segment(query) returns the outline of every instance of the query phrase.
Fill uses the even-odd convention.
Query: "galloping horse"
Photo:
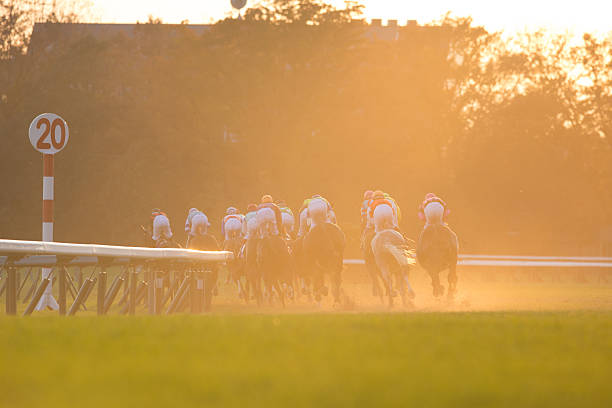
[[[243,240],[239,233],[234,233],[224,242],[223,247],[224,250],[232,252],[234,255],[234,259],[227,264],[229,275],[227,279],[235,282],[238,288],[238,293],[241,298],[246,296],[241,279],[245,274],[245,262],[244,258],[240,256],[240,254],[243,244]]]
[[[391,229],[386,229],[377,233],[371,243],[372,251],[377,265],[381,273],[388,297],[388,303],[389,307],[393,306],[393,297],[397,294],[393,287],[393,279],[395,276],[395,285],[399,290],[404,306],[411,306],[411,301],[414,297],[414,293],[410,284],[408,277],[410,266],[415,264],[413,254],[406,240],[398,231]]]
[[[242,256],[244,259],[244,273],[246,277],[245,292],[244,300],[248,303],[251,294],[254,296],[258,305],[262,304],[261,275],[258,265],[258,248],[259,244],[258,239],[254,234],[247,239],[247,240],[242,251]]]
[[[380,284],[380,280],[381,273],[377,265],[371,243],[376,234],[373,228],[365,228],[361,237],[361,248],[365,262],[365,266],[372,283],[372,295],[380,298],[382,302],[384,294]]]
[[[420,236],[417,248],[417,258],[422,267],[426,270],[432,279],[433,295],[437,297],[444,295],[444,287],[440,282],[439,273],[445,269],[449,269],[448,278],[449,287],[448,292],[448,298],[451,300],[456,292],[457,278],[456,268],[458,255],[458,240],[456,235],[449,227],[442,223],[434,223],[425,226]]]
[[[324,275],[326,272],[330,274],[332,286],[332,292],[335,303],[339,304],[341,292],[341,274],[343,266],[343,257],[345,246],[345,237],[343,232],[336,224],[325,222],[316,225],[308,232],[303,241],[302,255],[305,267],[307,271],[311,271],[315,298],[318,303],[321,299],[321,295],[327,295],[327,287],[324,286]]]
[[[283,285],[291,281],[290,276],[291,261],[288,247],[286,242],[281,236],[269,234],[259,239],[257,246],[257,266],[262,278],[264,286],[271,299],[273,288],[277,293],[284,308],[285,305],[285,294]]]

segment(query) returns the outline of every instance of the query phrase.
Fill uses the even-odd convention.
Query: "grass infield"
[[[79,317],[70,319],[50,316],[23,318],[0,317],[0,407],[61,407],[70,406],[103,407],[133,406],[137,407],[272,406],[295,407],[377,406],[454,407],[612,407],[612,312],[574,312],[332,314],[218,314],[205,316],[137,317]]]

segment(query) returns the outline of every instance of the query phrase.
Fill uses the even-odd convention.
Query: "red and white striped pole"
[[[43,154],[43,193],[42,216],[42,241],[49,242],[53,242],[53,217],[54,183],[54,156],[51,154]],[[43,310],[47,307],[56,311],[59,307],[52,293],[52,285],[48,285],[35,310]],[[52,268],[42,268],[42,278],[45,279],[51,274]]]
[[[49,242],[53,242],[53,218],[54,196],[54,155],[63,149],[67,144],[69,137],[69,133],[67,124],[60,116],[50,113],[45,113],[36,117],[30,125],[29,132],[29,138],[32,145],[35,149],[43,154],[43,196],[42,219],[42,241]],[[47,308],[56,310],[60,307],[52,295],[52,285],[48,285],[35,310],[43,310]],[[45,279],[51,274],[52,268],[42,268],[42,278]]]

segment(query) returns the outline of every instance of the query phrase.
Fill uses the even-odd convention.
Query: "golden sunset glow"
[[[558,32],[569,31],[577,33],[586,32],[606,33],[612,30],[612,23],[609,17],[612,12],[612,3],[598,0],[586,0],[569,4],[563,2],[547,0],[540,1],[518,0],[511,2],[497,2],[485,0],[437,0],[425,2],[414,2],[398,0],[363,0],[366,18],[398,19],[401,24],[408,20],[417,20],[421,25],[438,19],[448,11],[458,16],[472,16],[476,24],[483,25],[490,30],[519,31],[543,28]],[[229,0],[178,0],[174,1],[156,0],[92,0],[95,17],[102,22],[125,22],[146,21],[149,15],[161,18],[166,23],[178,23],[186,19],[192,24],[213,22],[233,14]],[[343,1],[335,0],[328,2],[337,6],[342,6]],[[247,7],[256,3],[250,0]]]
[[[612,0],[0,0],[0,407],[64,408],[76,404],[94,408],[134,407],[159,408],[394,407],[457,408],[502,407],[612,407]]]

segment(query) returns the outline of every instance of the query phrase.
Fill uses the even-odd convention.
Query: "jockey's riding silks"
[[[245,238],[248,239],[256,236],[257,230],[257,222],[256,217],[257,211],[251,211],[246,214],[243,225],[243,233]]]
[[[245,239],[256,236],[257,224],[256,220],[257,206],[256,204],[249,204],[243,221],[243,235]]]
[[[161,238],[169,239],[172,238],[172,233],[169,220],[165,213],[161,212],[153,213],[153,231],[152,238],[154,241],[158,241]]]
[[[267,207],[263,207],[258,210],[256,215],[257,227],[259,231],[261,236],[265,236],[268,233],[275,235],[279,234],[278,224],[276,216],[274,212],[271,208]]]
[[[425,216],[427,225],[436,224],[444,224],[443,219],[445,211],[444,206],[440,202],[436,201],[432,201],[425,206],[424,211]]]
[[[368,218],[369,222],[372,222],[373,218],[374,212],[378,206],[382,205],[386,205],[390,207],[391,208],[393,213],[392,218],[395,220],[393,221],[397,220],[397,216],[395,213],[395,209],[393,203],[390,199],[384,198],[384,196],[381,198],[376,198],[376,197],[370,202],[368,210]]]
[[[386,199],[390,201],[394,211],[394,222],[398,227],[401,221],[401,211],[397,203],[394,198],[393,198],[387,193],[385,193],[384,196]]]
[[[286,231],[289,232],[293,232],[295,221],[293,214],[288,212],[282,211],[282,219],[283,225]]]
[[[291,232],[294,230],[295,220],[292,210],[288,207],[284,201],[278,201],[277,204],[281,212],[282,216],[282,221],[284,228],[286,232]]]
[[[364,193],[363,200],[361,206],[361,225],[362,229],[366,227],[367,224],[368,210],[369,205],[371,202],[374,192],[370,190],[368,190]]]
[[[372,218],[374,224],[375,232],[379,232],[386,229],[392,229],[398,227],[395,223],[395,212],[393,208],[390,204],[381,203],[374,208]]]
[[[273,201],[271,196],[267,195],[262,198],[262,202],[258,207],[256,218],[258,230],[261,236],[265,236],[267,233],[271,233],[275,235],[282,234],[284,230],[283,226],[281,210],[279,208]]]
[[[314,227],[319,224],[323,223],[328,222],[328,216],[329,204],[324,199],[320,198],[316,198],[311,200],[308,204],[308,216],[311,221],[311,227]]]
[[[231,236],[238,235],[238,236],[242,234],[243,227],[244,221],[244,216],[240,214],[231,214],[225,216],[222,223],[222,233],[227,241]]]
[[[336,223],[336,217],[331,205],[327,199],[318,195],[314,195],[313,197],[305,200],[304,201],[299,213],[299,229],[298,236],[304,236],[310,229],[316,225],[327,222],[332,223]]]
[[[308,210],[307,206],[301,209],[299,216],[299,229],[298,236],[304,236],[306,233],[310,228],[310,221],[308,217]]]
[[[424,200],[419,208],[418,216],[423,220],[427,221],[426,214],[424,210],[430,203],[438,202],[443,208],[442,222],[446,222],[446,219],[450,213],[447,205],[444,200],[437,196],[433,193],[428,193]]]
[[[206,215],[201,212],[197,212],[193,217],[192,216],[189,234],[190,236],[203,235],[207,233],[208,228],[210,224]]]
[[[205,235],[210,225],[208,218],[204,213],[194,208],[193,207],[190,211],[185,223],[185,230],[191,238],[197,235]]]

